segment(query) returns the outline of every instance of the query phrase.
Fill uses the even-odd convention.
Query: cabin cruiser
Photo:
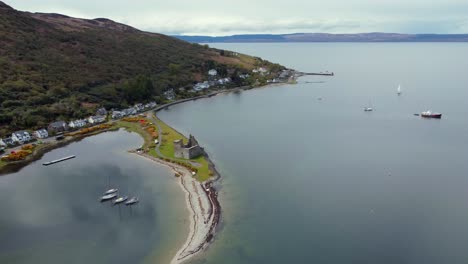
[[[441,113],[433,112],[430,110],[426,111],[421,113],[421,117],[428,118],[436,118],[440,119],[442,115]]]

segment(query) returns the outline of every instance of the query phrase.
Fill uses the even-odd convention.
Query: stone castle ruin
[[[190,136],[188,142],[184,145],[182,139],[176,140],[174,142],[174,154],[176,158],[192,159],[202,155],[203,152],[201,148],[195,138],[191,135]]]

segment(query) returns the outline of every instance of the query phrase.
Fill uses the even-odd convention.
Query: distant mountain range
[[[294,34],[251,34],[214,37],[206,36],[189,36],[179,35],[174,37],[193,43],[243,43],[266,42],[468,42],[468,34],[409,34],[387,33],[370,33],[348,34],[311,33],[296,33]]]

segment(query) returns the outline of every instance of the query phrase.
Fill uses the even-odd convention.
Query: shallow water
[[[43,158],[16,173],[0,177],[0,220],[0,263],[155,263],[168,262],[177,249],[183,242],[188,231],[187,213],[183,193],[169,170],[152,162],[126,152],[141,145],[143,141],[138,135],[120,131],[106,133],[91,137],[45,154]],[[131,208],[124,205],[112,206],[110,202],[100,203],[98,199],[110,187],[119,189],[121,194],[139,196],[141,203]],[[72,154],[78,156],[74,159],[44,167],[42,163]]]
[[[467,263],[468,221],[468,162],[468,124],[466,102],[468,95],[468,62],[461,57],[468,52],[468,45],[453,43],[322,43],[276,43],[272,44],[209,44],[213,46],[256,55],[302,71],[334,71],[335,77],[302,77],[297,85],[285,85],[247,91],[237,94],[221,95],[176,106],[159,114],[163,119],[185,134],[193,133],[210,154],[223,176],[221,194],[224,221],[222,230],[208,251],[191,263]],[[412,115],[428,109],[443,112],[442,120],[428,120]],[[375,112],[365,113],[362,108],[371,104]],[[395,94],[400,83],[403,91],[401,97]]]

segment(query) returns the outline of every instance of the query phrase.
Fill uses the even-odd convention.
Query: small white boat
[[[372,105],[370,101],[369,102],[369,103],[367,107],[364,107],[364,111],[367,112],[373,111]]]
[[[122,196],[124,197],[120,197],[114,200],[113,203],[114,205],[119,204],[125,202],[128,198],[128,196]]]
[[[397,89],[397,94],[400,95],[401,95],[402,91],[401,93],[401,85],[399,85]]]
[[[139,201],[138,197],[132,197],[132,198],[126,201],[125,204],[125,205],[130,206],[128,205],[133,205],[139,202]]]
[[[105,195],[100,198],[101,202],[103,202],[111,200],[115,198],[116,196],[117,198],[117,194],[116,193],[113,193]]]
[[[117,189],[111,189],[107,190],[104,194],[106,195],[115,193],[119,190]]]

